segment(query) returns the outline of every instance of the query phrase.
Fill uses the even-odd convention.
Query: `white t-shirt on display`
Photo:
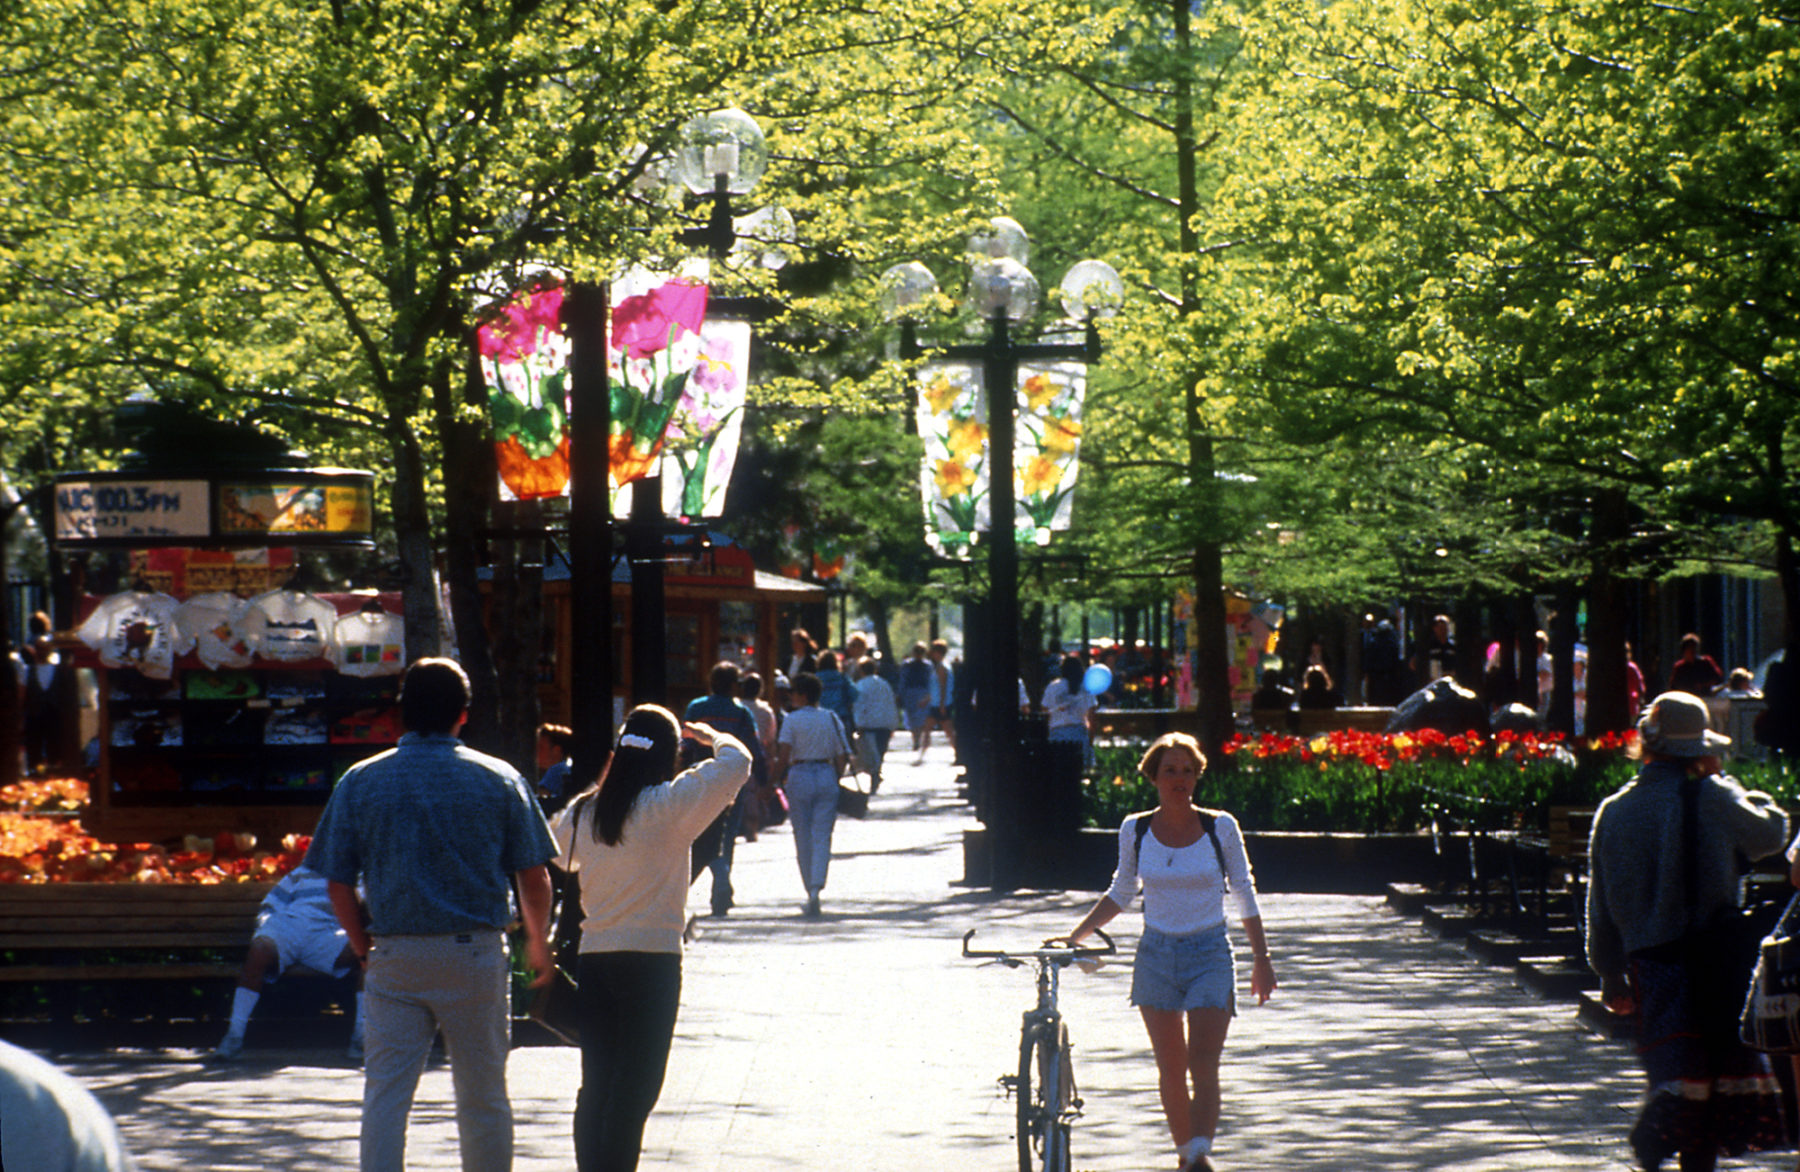
[[[338,617],[335,607],[317,596],[297,591],[277,590],[253,598],[245,622],[245,632],[256,655],[262,659],[279,662],[294,662],[326,657]]]
[[[334,664],[342,674],[357,677],[369,677],[397,674],[404,669],[404,618],[384,610],[379,612],[361,610],[339,616],[334,626],[329,655]]]
[[[243,628],[250,609],[249,602],[228,592],[213,592],[193,596],[181,605],[176,614],[176,622],[181,638],[180,651],[192,650],[205,666],[212,670],[249,667],[253,659],[253,651]]]
[[[131,591],[111,596],[103,601],[76,632],[82,642],[95,651],[102,664],[111,668],[134,668],[147,677],[166,680],[172,677],[179,635],[175,619],[180,604],[178,600],[167,594]]]

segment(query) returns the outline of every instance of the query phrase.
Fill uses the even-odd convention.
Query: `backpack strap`
[[[1134,829],[1135,837],[1134,866],[1140,866],[1142,846],[1144,839],[1150,828],[1153,813],[1147,812],[1135,816]]]
[[[1215,830],[1216,818],[1214,811],[1199,809],[1198,814],[1203,829],[1211,843],[1221,874],[1226,892],[1230,892],[1230,880],[1221,843]],[[1151,827],[1153,812],[1147,812],[1135,816],[1134,830],[1135,838],[1134,865],[1141,866],[1142,844]]]

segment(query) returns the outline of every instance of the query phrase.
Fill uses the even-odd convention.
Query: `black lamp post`
[[[593,778],[610,748],[612,721],[612,522],[609,491],[610,391],[608,369],[609,286],[603,282],[576,282],[565,299],[564,326],[569,339],[571,467],[570,532],[572,672],[571,720],[576,739],[573,765],[578,777]],[[691,192],[713,201],[706,224],[681,232],[682,243],[705,248],[713,260],[724,259],[739,237],[731,212],[731,197],[751,192],[765,169],[768,155],[761,129],[746,113],[722,109],[696,118],[686,124],[673,166],[677,177]],[[652,475],[633,482],[625,546],[632,577],[632,695],[634,702],[667,702],[661,477]],[[710,300],[709,317],[745,316],[746,308],[730,297]]]
[[[1025,264],[1028,240],[1015,221],[995,219],[993,234],[976,239],[969,288],[972,303],[989,325],[987,338],[979,344],[933,348],[932,355],[981,365],[988,420],[989,588],[986,631],[976,644],[984,661],[976,677],[990,798],[991,885],[999,889],[1014,886],[1020,873],[1021,827],[1025,798],[1020,770],[1020,721],[1016,700],[1020,663],[1018,576],[1019,563],[1014,460],[1017,373],[1021,363],[1098,362],[1102,350],[1095,318],[1117,307],[1123,287],[1116,273],[1102,261],[1082,261],[1071,269],[1060,290],[1069,319],[1083,324],[1081,343],[1018,342],[1013,328],[1035,314],[1042,291]],[[903,358],[923,358],[909,310],[936,292],[936,281],[923,266],[913,262],[892,268],[882,277],[884,309],[901,317]]]

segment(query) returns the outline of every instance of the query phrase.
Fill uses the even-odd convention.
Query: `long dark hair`
[[[592,804],[591,830],[594,840],[611,846],[621,843],[625,823],[637,799],[645,789],[673,779],[680,739],[680,723],[671,711],[655,704],[638,705],[628,714],[609,759],[597,782],[575,799],[571,817],[577,829],[585,806]]]

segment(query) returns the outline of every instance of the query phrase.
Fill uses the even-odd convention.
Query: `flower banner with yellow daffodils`
[[[921,472],[922,497],[925,503],[927,540],[939,552],[965,557],[977,534],[989,530],[989,419],[983,373],[977,364],[934,361],[921,368],[922,394],[918,409],[918,430],[925,448]],[[1079,363],[1021,364],[1018,370],[1014,452],[1015,524],[1020,541],[1047,545],[1052,531],[1069,528],[1076,475],[1086,368]]]

